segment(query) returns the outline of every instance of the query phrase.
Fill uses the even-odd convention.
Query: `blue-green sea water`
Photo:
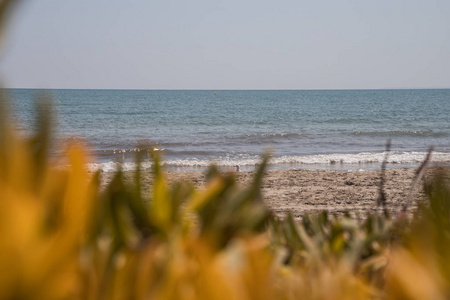
[[[422,161],[429,147],[434,145],[433,161],[449,164],[450,160],[450,89],[440,90],[320,90],[308,91],[278,90],[220,90],[216,91],[204,90],[51,90],[44,91],[53,97],[56,116],[57,139],[61,141],[80,136],[87,141],[93,153],[91,166],[111,170],[117,162],[131,163],[137,149],[155,148],[161,150],[167,167],[177,170],[192,170],[201,169],[213,162],[225,168],[239,165],[242,170],[251,170],[259,161],[259,155],[270,148],[272,155],[272,168],[344,169],[366,169],[377,168],[384,158],[385,143],[390,138],[392,142],[392,151],[388,160],[390,166],[414,166]],[[36,107],[33,99],[42,95],[42,91],[19,89],[4,90],[12,101],[16,117],[24,130],[33,126]]]

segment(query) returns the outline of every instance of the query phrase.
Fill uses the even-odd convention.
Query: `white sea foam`
[[[346,154],[344,153],[295,156],[288,156],[272,157],[270,161],[272,167],[289,168],[308,168],[312,169],[319,168],[321,169],[329,167],[348,169],[366,169],[373,168],[374,165],[380,165],[385,158],[386,152],[363,152],[355,154]],[[215,163],[218,167],[233,168],[238,165],[245,170],[250,170],[260,163],[261,159],[259,156],[246,156],[242,157],[229,157],[210,159],[186,159],[166,160],[162,164],[171,169],[192,170],[203,169]],[[391,166],[418,165],[426,158],[426,152],[411,152],[391,151],[386,162]],[[136,166],[134,163],[127,163],[108,162],[106,163],[95,163],[87,165],[90,171],[95,171],[100,170],[104,172],[113,172],[120,168],[125,171],[135,170]],[[435,163],[450,163],[450,153],[440,152],[432,152],[431,161]],[[143,170],[151,168],[152,163],[147,161],[140,164]]]
[[[316,164],[381,164],[385,158],[386,154],[385,152],[374,153],[372,152],[361,152],[363,153],[351,154],[324,154],[305,156],[284,156],[273,159],[272,163],[279,164],[287,164],[291,163],[311,165]],[[427,154],[426,152],[409,152],[393,151],[389,153],[387,161],[388,164],[414,164],[421,163],[425,158]],[[431,160],[434,162],[450,162],[450,153],[437,152],[433,152]]]
[[[99,171],[99,170],[103,172],[114,172],[119,170],[120,169],[123,171],[132,171],[136,169],[136,164],[134,163],[130,163],[108,162],[106,163],[91,163],[87,165],[88,170],[92,172]],[[152,164],[151,162],[144,162],[142,163],[141,164],[141,169],[145,170],[151,168]]]

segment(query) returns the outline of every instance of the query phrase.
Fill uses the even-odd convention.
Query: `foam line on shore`
[[[355,165],[360,169],[372,169],[377,165],[381,164],[385,156],[385,152],[364,152],[355,154],[324,154],[297,156],[287,156],[273,157],[270,162],[272,167],[276,168],[291,169],[299,168],[318,169],[323,169],[329,167],[343,169],[355,169]],[[230,157],[206,159],[195,159],[197,158],[183,159],[165,160],[162,164],[171,169],[192,170],[205,168],[212,164],[226,168],[232,168],[236,166],[247,167],[248,170],[252,169],[259,164],[261,160],[259,156],[234,157]],[[391,167],[399,166],[416,165],[421,163],[425,158],[427,152],[410,152],[392,151],[389,155],[387,162]],[[120,168],[125,171],[135,170],[135,163],[127,162],[106,162],[104,163],[94,163],[87,165],[90,171],[102,170],[104,172],[112,172]],[[433,163],[450,164],[450,153],[440,152],[434,152],[431,159]],[[150,169],[152,165],[150,161],[144,161],[141,166],[142,169]]]

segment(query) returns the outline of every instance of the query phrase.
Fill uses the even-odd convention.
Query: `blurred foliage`
[[[150,192],[141,189],[141,171],[137,167],[132,184],[125,180],[123,172],[118,171],[104,188],[100,188],[101,173],[89,174],[85,168],[87,151],[81,142],[70,142],[65,153],[70,168],[61,168],[50,158],[51,124],[48,117],[51,113],[48,100],[39,102],[36,134],[29,139],[15,132],[12,120],[8,118],[7,100],[3,98],[0,103],[0,299],[301,299],[447,299],[450,295],[450,193],[444,171],[437,172],[432,180],[427,180],[424,188],[428,201],[421,204],[412,222],[404,218],[393,219],[388,214],[364,216],[364,221],[347,216],[337,217],[324,212],[317,215],[305,215],[299,223],[290,214],[281,220],[274,217],[264,204],[260,189],[268,158],[264,156],[252,182],[246,187],[239,186],[234,175],[221,173],[213,166],[208,170],[206,188],[199,190],[189,183],[177,182],[169,185],[157,154],[151,153],[153,161],[153,182]],[[136,160],[138,167],[142,159],[139,153]]]

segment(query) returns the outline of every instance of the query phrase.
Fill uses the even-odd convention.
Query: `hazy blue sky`
[[[13,16],[0,63],[0,75],[4,85],[11,87],[50,88],[118,88],[141,89],[332,89],[387,88],[421,88],[450,87],[450,0],[383,0],[375,1],[355,0],[349,1],[237,0],[217,1],[131,0],[127,1],[109,0],[25,0]]]

